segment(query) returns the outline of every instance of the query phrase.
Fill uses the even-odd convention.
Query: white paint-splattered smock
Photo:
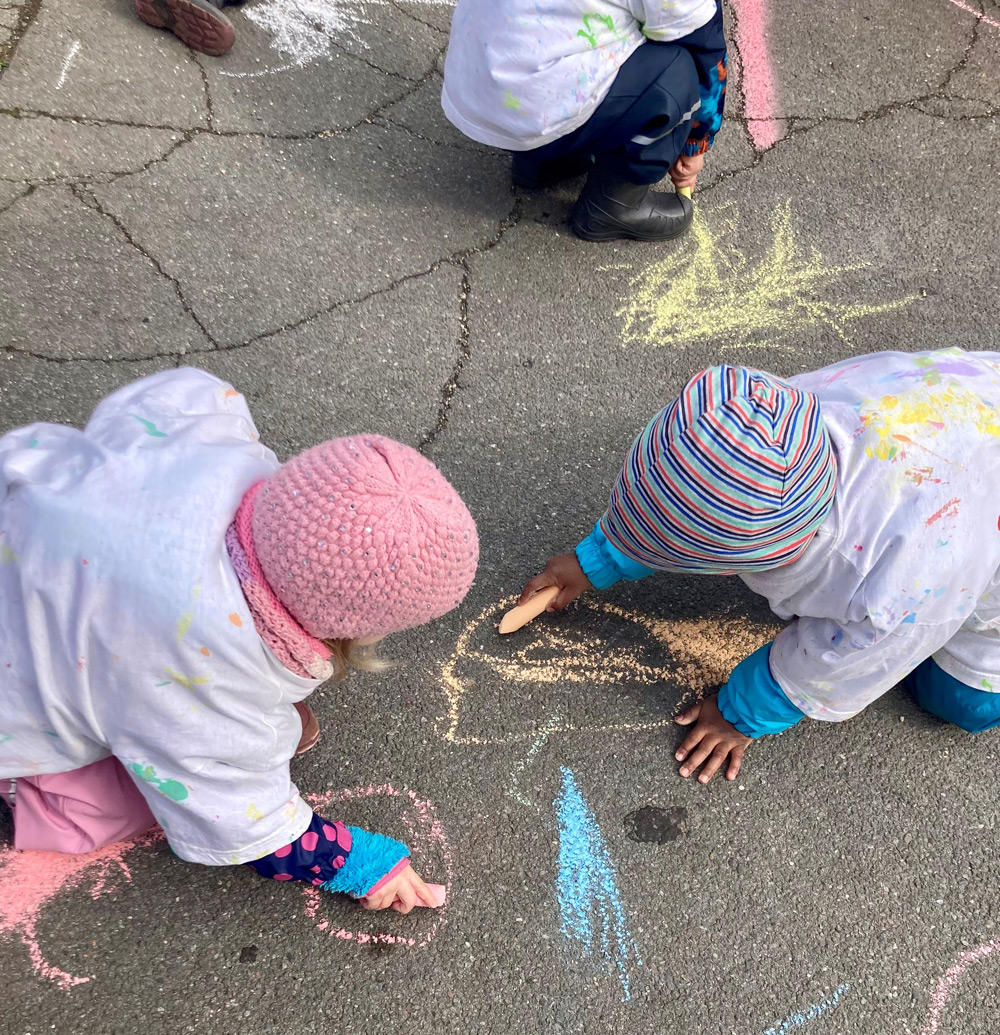
[[[539,3],[534,0],[458,0],[453,19],[445,66],[442,105],[447,118],[468,137],[492,146],[517,151],[534,149],[572,132],[591,117],[610,89],[620,67],[646,39],[665,42],[679,40],[708,23],[716,13],[716,0],[560,0],[554,3]]]
[[[965,353],[956,349],[933,353],[879,353],[792,378],[791,382],[816,394],[836,452],[839,480],[832,510],[802,558],[786,567],[743,577],[748,587],[765,596],[779,618],[797,618],[775,640],[770,652],[770,671],[793,706],[813,718],[839,721],[856,714],[930,657],[957,681],[980,690],[1000,690],[1000,491],[1000,353]]]
[[[1000,353],[966,353],[956,349],[931,353],[878,353],[787,379],[816,395],[835,451],[839,479],[832,509],[802,557],[789,565],[741,577],[751,590],[766,597],[774,613],[791,623],[768,645],[738,664],[718,698],[722,714],[748,736],[779,732],[805,716],[839,722],[855,715],[930,658],[960,685],[1000,693]],[[608,544],[598,527],[576,550],[585,572],[597,588],[652,573]]]
[[[233,864],[259,858],[291,842],[308,827],[314,815],[289,778],[289,763],[302,732],[294,706],[319,684],[286,671],[259,638],[225,546],[225,534],[245,491],[279,467],[272,452],[260,444],[246,402],[229,385],[201,371],[186,368],[142,379],[103,400],[84,430],[39,423],[0,437],[0,778],[70,771],[113,754],[132,772],[178,856],[204,864]]]

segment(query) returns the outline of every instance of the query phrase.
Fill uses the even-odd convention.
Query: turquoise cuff
[[[577,546],[575,552],[582,569],[594,588],[601,590],[609,587],[622,580],[635,581],[654,573],[654,569],[650,569],[621,552],[609,542],[598,521],[590,535]]]
[[[781,733],[803,719],[803,713],[790,702],[773,676],[769,666],[770,642],[746,658],[736,666],[718,696],[718,706],[724,718],[746,736],[756,738],[769,734]]]
[[[384,835],[369,832],[357,827],[348,826],[352,841],[350,853],[344,866],[336,872],[335,876],[321,885],[324,890],[345,893],[355,898],[361,898],[403,859],[409,856],[409,849],[401,843]]]

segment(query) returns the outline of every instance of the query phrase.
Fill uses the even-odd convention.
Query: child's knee
[[[915,699],[923,709],[970,733],[983,732],[1000,725],[1000,694],[971,687],[959,681],[939,667],[932,659],[927,659],[913,672],[909,682]]]

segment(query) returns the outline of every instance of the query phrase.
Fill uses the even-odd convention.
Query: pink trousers
[[[110,757],[70,772],[0,781],[0,798],[11,803],[14,820],[14,848],[19,849],[51,851],[69,854],[89,853],[108,844],[143,833],[156,823],[144,799],[124,768],[116,758]]]

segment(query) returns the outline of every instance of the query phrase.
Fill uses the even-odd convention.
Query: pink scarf
[[[288,611],[274,593],[263,574],[254,546],[252,534],[252,521],[254,502],[262,483],[258,483],[245,494],[233,522],[227,530],[225,539],[228,552],[254,620],[256,631],[279,660],[288,670],[301,677],[322,680],[330,678],[335,673],[330,650],[319,640],[307,633]]]

